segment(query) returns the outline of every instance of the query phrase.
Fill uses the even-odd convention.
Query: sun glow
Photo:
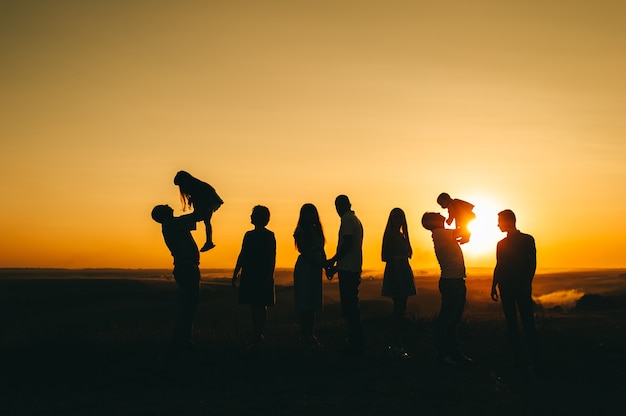
[[[472,234],[469,242],[463,245],[463,251],[471,255],[483,255],[495,252],[497,242],[505,236],[499,229],[497,225],[497,214],[501,210],[495,207],[499,206],[488,198],[482,197],[468,200],[475,205],[474,210],[476,214],[476,218],[470,222],[469,227]]]

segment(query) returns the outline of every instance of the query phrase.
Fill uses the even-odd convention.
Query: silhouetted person
[[[435,252],[441,271],[439,282],[439,290],[441,294],[441,308],[436,322],[435,333],[436,344],[439,361],[449,365],[456,366],[468,363],[472,361],[462,353],[459,347],[457,337],[457,327],[461,321],[466,299],[466,287],[465,282],[466,272],[463,254],[458,242],[459,229],[445,229],[444,224],[445,218],[438,213],[428,212],[422,216],[422,226],[431,231]]]
[[[443,208],[448,210],[448,217],[446,223],[450,226],[454,220],[455,224],[455,227],[459,230],[457,240],[462,244],[469,242],[471,234],[468,227],[470,222],[477,217],[473,211],[474,205],[461,199],[452,199],[448,193],[441,193],[437,199],[438,204]]]
[[[494,301],[498,301],[496,286],[499,290],[504,314],[506,319],[508,336],[515,365],[520,363],[522,348],[517,322],[517,310],[519,312],[530,356],[531,365],[537,365],[539,350],[534,318],[532,294],[532,283],[536,269],[536,251],[535,240],[531,235],[520,232],[516,226],[516,216],[512,210],[503,210],[498,215],[498,227],[508,235],[497,244],[496,258],[497,262],[494,271],[491,293],[491,297]]]
[[[301,206],[298,222],[293,235],[296,247],[300,254],[297,259],[294,270],[294,292],[295,308],[299,311],[301,328],[301,342],[304,347],[320,348],[321,346],[314,334],[314,325],[315,311],[322,309],[322,275],[326,260],[326,256],[324,248],[325,239],[317,208],[312,204],[308,203]]]
[[[409,259],[412,255],[412,249],[409,238],[408,228],[404,211],[398,207],[391,210],[382,240],[382,261],[386,263],[384,273],[382,288],[382,296],[391,297],[394,304],[391,325],[392,344],[388,347],[393,356],[405,358],[409,357],[402,343],[402,324],[405,316],[408,296],[416,295],[413,272],[409,263]]]
[[[266,228],[270,218],[270,210],[264,206],[258,205],[253,208],[251,215],[251,222],[254,226],[253,230],[246,232],[243,239],[242,246],[232,277],[232,285],[236,286],[237,281],[240,277],[239,298],[239,304],[246,304],[250,306],[254,333],[250,346],[255,347],[261,344],[264,338],[264,331],[267,318],[267,307],[275,305],[275,297],[274,274],[276,254],[276,242],[274,233]]]
[[[215,247],[212,236],[212,229],[211,220],[213,213],[223,204],[223,200],[219,196],[211,185],[196,178],[185,171],[180,171],[175,175],[174,184],[179,186],[181,198],[183,205],[183,210],[189,207],[193,207],[194,211],[201,215],[205,225],[206,237],[206,241],[200,250],[202,253]]]
[[[191,230],[196,230],[196,221],[201,221],[200,217],[196,212],[178,217],[173,216],[173,209],[167,205],[158,205],[153,208],[151,215],[154,220],[161,224],[164,240],[173,257],[174,263],[173,275],[178,287],[179,297],[178,313],[168,353],[171,357],[182,352],[195,351],[196,347],[192,341],[193,320],[198,308],[200,275],[199,266],[199,255],[198,248],[191,234]]]
[[[362,355],[364,351],[364,342],[360,314],[358,290],[361,281],[363,228],[360,221],[351,209],[351,204],[347,195],[338,195],[335,201],[336,210],[341,220],[336,254],[327,261],[327,277],[331,280],[335,272],[338,272],[341,307],[349,329],[349,347],[346,353],[350,355]]]

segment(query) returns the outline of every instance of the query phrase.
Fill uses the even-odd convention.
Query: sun
[[[495,257],[495,253],[497,242],[502,239],[504,235],[497,226],[497,215],[501,210],[493,200],[487,197],[476,197],[467,201],[475,205],[474,210],[476,218],[468,224],[471,232],[471,237],[470,241],[462,246],[464,253],[473,256],[482,256],[491,254]]]

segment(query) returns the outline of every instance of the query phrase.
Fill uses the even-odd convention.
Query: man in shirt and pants
[[[351,209],[351,204],[347,195],[338,195],[335,201],[336,210],[341,219],[337,250],[336,254],[327,261],[326,267],[328,279],[332,279],[335,270],[338,272],[341,305],[349,330],[349,341],[350,345],[347,351],[350,355],[362,355],[364,351],[364,342],[360,314],[358,291],[359,285],[361,281],[363,229],[361,222]]]
[[[514,364],[519,365],[522,354],[522,348],[521,341],[517,326],[517,310],[519,312],[529,352],[530,365],[536,365],[539,353],[538,342],[534,319],[534,303],[532,299],[532,283],[536,269],[536,251],[535,240],[531,235],[520,232],[516,226],[516,216],[512,210],[503,210],[498,215],[498,226],[502,232],[506,232],[507,236],[497,243],[496,258],[497,262],[494,271],[491,293],[492,300],[498,301],[497,287],[499,289],[503,310],[506,319],[508,337],[512,351]]]
[[[184,352],[194,352],[197,348],[192,340],[193,320],[198,308],[200,275],[199,264],[199,253],[197,245],[190,232],[196,229],[196,222],[203,220],[195,212],[177,217],[173,216],[173,209],[167,205],[159,205],[154,207],[151,214],[153,219],[162,225],[162,232],[165,242],[173,257],[174,263],[173,275],[178,287],[179,297],[178,313],[173,331],[171,343],[168,350],[168,355],[172,357]]]
[[[461,366],[472,362],[473,360],[464,355],[459,348],[457,336],[457,328],[461,321],[466,301],[466,287],[465,282],[466,272],[463,254],[457,239],[462,231],[458,229],[445,229],[444,223],[445,219],[440,213],[428,212],[422,216],[422,224],[424,228],[431,231],[435,252],[441,271],[439,282],[439,289],[441,296],[441,306],[435,329],[435,336],[438,358],[439,362],[452,366]]]

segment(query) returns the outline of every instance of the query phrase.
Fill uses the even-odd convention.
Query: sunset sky
[[[338,193],[348,194],[365,228],[365,268],[381,270],[380,250],[383,231],[391,208],[404,208],[415,253],[411,263],[415,270],[437,267],[430,234],[419,224],[423,211],[442,211],[435,199],[442,190],[476,205],[477,218],[472,241],[463,246],[467,266],[493,267],[496,243],[503,236],[496,227],[496,212],[509,207],[517,213],[519,229],[536,237],[540,268],[626,267],[626,1],[553,1],[291,1],[6,1],[0,2],[0,267],[97,267],[152,268],[171,267],[172,260],[150,212],[155,204],[167,203],[182,215],[174,174],[182,169],[213,185],[226,203],[213,217],[215,249],[201,256],[201,267],[233,268],[254,204],[268,205],[278,244],[277,266],[292,267],[297,256],[292,237],[300,206],[309,201],[318,207],[327,237],[327,254],[334,255],[339,221],[333,202]],[[200,244],[204,233],[195,233]]]

